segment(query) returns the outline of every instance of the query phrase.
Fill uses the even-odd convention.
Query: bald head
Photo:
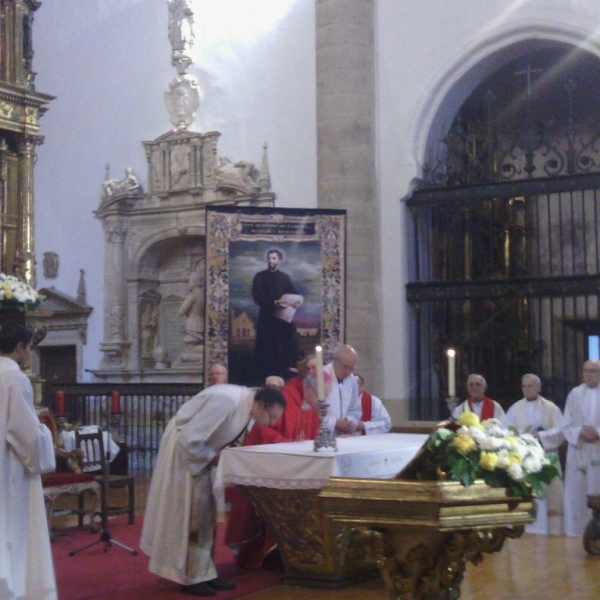
[[[358,355],[352,346],[345,344],[336,347],[333,353],[332,361],[333,365],[333,369],[337,379],[340,382],[352,375],[358,360]]]

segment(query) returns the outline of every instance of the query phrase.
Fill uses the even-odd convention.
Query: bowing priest
[[[218,459],[219,452],[244,432],[251,418],[257,425],[271,425],[280,418],[286,404],[281,391],[268,387],[256,390],[230,384],[218,384],[207,388],[185,403],[169,422],[163,435],[150,487],[140,546],[143,551],[150,556],[149,571],[180,584],[182,592],[197,596],[214,596],[218,590],[234,590],[236,585],[218,577],[212,557],[216,519],[216,512],[211,480],[211,471]]]
[[[507,428],[515,428],[520,434],[529,433],[538,440],[546,452],[556,453],[560,445],[565,439],[561,428],[562,414],[558,406],[541,396],[541,380],[537,375],[530,373],[522,377],[522,392],[524,397],[515,403],[508,409],[503,424]],[[527,525],[525,529],[527,533],[561,535],[563,531],[563,497],[564,489],[562,479],[557,477],[548,486],[544,486],[544,497],[535,499],[537,507],[535,522]]]
[[[0,330],[0,575],[0,598],[8,600],[57,600],[57,592],[40,474],[55,470],[55,458],[52,432],[38,420],[34,406],[34,396],[30,380],[21,370],[29,362],[29,349],[34,333],[22,325],[14,323],[9,325],[3,324]]]
[[[308,355],[300,369],[302,374],[289,379],[281,389],[286,401],[286,407],[281,418],[271,426],[254,424],[243,440],[243,445],[258,445],[283,442],[310,440],[314,439],[318,431],[320,422],[316,407],[317,402],[316,369],[316,359],[314,355]],[[237,486],[229,486],[225,491],[227,514],[227,523],[224,542],[232,550],[237,567],[248,570],[260,569],[268,556],[276,557],[274,536],[255,509],[247,495]],[[326,382],[325,391],[329,390]]]
[[[479,418],[482,421],[492,418],[502,421],[505,417],[505,413],[499,403],[488,397],[484,394],[487,388],[487,383],[482,375],[473,373],[468,376],[467,381],[467,385],[468,397],[466,401],[460,404],[453,410],[452,415],[453,419],[458,419],[462,413],[466,411],[475,413]]]

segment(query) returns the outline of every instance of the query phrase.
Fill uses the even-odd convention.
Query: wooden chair
[[[93,474],[83,472],[82,463],[82,453],[76,450],[67,452],[57,445],[57,429],[55,420],[52,414],[47,410],[43,410],[38,413],[38,418],[52,431],[57,461],[65,465],[66,471],[56,471],[52,473],[46,473],[41,476],[49,531],[52,536],[53,518],[58,498],[65,496],[77,496],[77,508],[66,508],[70,513],[77,514],[79,527],[83,525],[83,517],[88,514],[91,532],[97,532],[98,528],[94,522],[94,518],[98,511],[101,495],[101,489]],[[85,505],[85,496],[91,497],[87,507]]]
[[[95,431],[88,431],[76,430],[75,441],[76,448],[83,450],[82,466],[84,470],[92,473],[100,487],[101,501],[101,512],[96,513],[104,519],[109,516],[128,514],[128,524],[135,524],[135,481],[134,476],[130,474],[122,475],[110,474],[110,468],[106,468],[107,457],[104,444],[104,438],[102,430],[98,427]],[[127,488],[128,496],[126,506],[110,506],[109,490]]]

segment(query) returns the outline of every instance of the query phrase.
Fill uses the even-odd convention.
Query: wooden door
[[[40,375],[43,381],[42,396],[44,404],[47,404],[47,396],[50,384],[57,383],[77,383],[77,372],[76,349],[75,345],[66,345],[64,346],[47,346],[39,348],[40,364]]]

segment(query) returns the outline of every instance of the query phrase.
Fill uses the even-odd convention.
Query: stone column
[[[104,341],[101,345],[101,350],[104,354],[102,366],[125,367],[127,360],[127,350],[130,344],[126,339],[126,288],[124,262],[124,242],[127,231],[122,225],[115,221],[109,219],[104,223],[105,229],[104,299]]]
[[[381,363],[380,223],[376,176],[375,63],[375,0],[316,0],[317,145],[318,151],[318,207],[324,208],[347,209],[347,249],[346,342],[354,346],[360,355],[358,368],[365,377],[369,389],[381,389],[382,383],[379,367]]]

